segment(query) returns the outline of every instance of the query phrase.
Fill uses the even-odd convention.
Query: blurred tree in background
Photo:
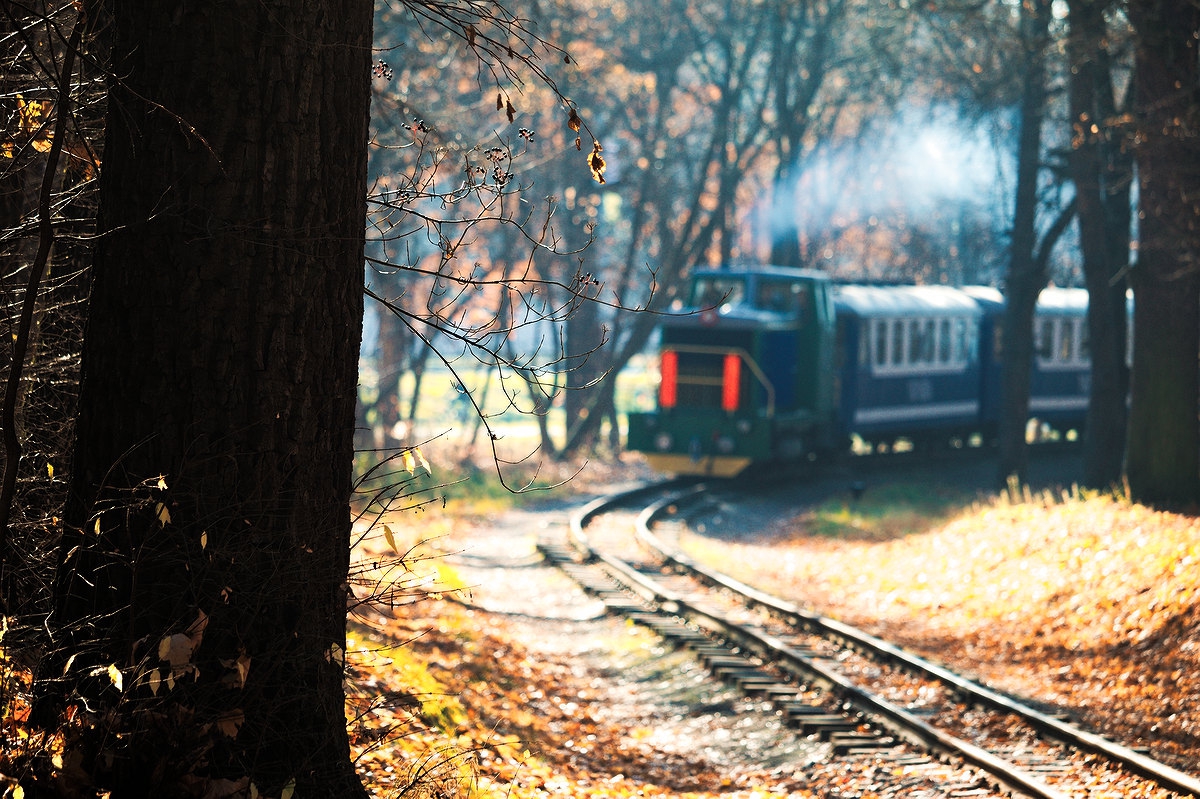
[[[1133,169],[1133,149],[1129,146],[1131,87],[1127,60],[1131,37],[1127,25],[1108,23],[1111,18],[1121,19],[1116,4],[1108,0],[1071,0],[1068,4],[1069,33],[1066,43],[1071,144],[1068,162],[1075,193],[1075,208],[1078,220],[1080,254],[1089,296],[1089,323],[1092,370],[1083,480],[1089,486],[1106,486],[1118,483],[1123,472],[1129,385],[1127,301],[1127,267],[1130,261]]]
[[[1138,252],[1131,280],[1134,291],[1134,348],[1127,475],[1132,496],[1141,501],[1195,507],[1200,501],[1200,423],[1197,416],[1197,393],[1200,388],[1200,207],[1200,61],[1200,7],[1189,0],[1130,0],[1129,13],[1137,33],[1135,111],[1138,188]]]

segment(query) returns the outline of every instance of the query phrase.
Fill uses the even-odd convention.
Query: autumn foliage
[[[694,532],[687,537],[693,553],[718,562],[744,579],[822,612],[857,624],[1047,706],[1079,710],[1082,722],[1188,770],[1200,748],[1191,675],[1200,667],[1200,523],[1192,516],[1154,511],[1110,495],[1044,495],[988,500],[946,515],[924,506],[915,514],[898,501],[894,511],[873,518],[848,504],[777,521],[734,542]],[[449,593],[395,613],[370,616],[358,627],[351,645],[360,769],[381,792],[420,777],[436,777],[449,796],[757,796],[783,790],[794,796],[817,796],[822,779],[852,786],[855,776],[824,763],[785,777],[762,768],[733,779],[699,758],[682,759],[638,746],[638,729],[604,713],[597,672],[566,652],[559,657],[531,651],[528,627],[462,602],[464,594]],[[484,517],[448,525],[438,547],[452,551],[464,532],[489,527]]]
[[[1200,745],[1200,717],[1196,711],[1194,676],[1200,666],[1200,523],[1195,516],[1157,511],[1105,493],[1066,497],[1045,494],[1017,502],[1004,499],[979,505],[928,529],[920,518],[903,529],[853,531],[854,513],[840,535],[813,536],[814,514],[805,514],[775,528],[773,534],[751,543],[717,544],[709,539],[696,543],[705,558],[715,559],[765,589],[871,631],[966,672],[978,674],[1003,689],[1067,709],[1081,710],[1084,723],[1133,746],[1150,746],[1154,755],[1185,769],[1193,768]]]

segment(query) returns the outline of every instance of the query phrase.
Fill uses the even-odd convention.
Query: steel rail
[[[601,562],[619,582],[646,601],[672,614],[691,620],[777,663],[797,676],[821,683],[843,700],[897,734],[928,749],[954,755],[984,770],[1008,790],[1023,792],[1038,799],[1070,799],[1066,795],[986,750],[936,729],[898,706],[855,685],[846,678],[822,667],[773,636],[745,628],[694,604],[681,595],[667,590],[622,559],[590,548],[583,530],[587,522],[613,504],[598,500],[586,507],[571,523],[576,547],[586,546],[591,560]],[[664,499],[652,507],[664,507],[705,491],[702,485]],[[631,492],[614,497],[614,502],[629,500]]]
[[[852,626],[831,618],[808,612],[793,604],[704,566],[677,549],[668,545],[650,530],[650,525],[670,507],[700,493],[705,487],[697,486],[690,490],[659,500],[642,511],[637,522],[638,538],[666,561],[745,598],[748,604],[763,608],[786,621],[841,640],[849,645],[940,681],[979,704],[1017,715],[1047,735],[1081,750],[1100,755],[1175,792],[1200,797],[1200,779],[1154,759],[1131,748],[1083,729],[1077,725],[1064,721],[978,683]]]

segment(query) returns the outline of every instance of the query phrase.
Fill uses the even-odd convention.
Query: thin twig
[[[52,202],[54,185],[70,113],[71,85],[75,58],[84,25],[83,18],[76,18],[65,53],[59,80],[55,127],[40,190],[39,203],[39,247],[30,271],[24,294],[21,314],[13,345],[13,353],[0,418],[3,434],[5,461],[0,496],[0,613],[7,615],[16,605],[10,523],[22,450],[16,426],[16,413],[25,363],[29,347],[38,293],[54,241]]]

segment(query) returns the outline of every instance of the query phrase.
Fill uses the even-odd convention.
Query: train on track
[[[756,463],[803,460],[830,454],[908,448],[981,446],[995,440],[1001,397],[1001,325],[1005,301],[997,290],[985,287],[841,284],[819,271],[766,266],[701,270],[693,273],[683,307],[661,325],[660,376],[656,411],[629,413],[628,449],[644,453],[653,468],[675,474],[734,476]],[[1087,292],[1082,289],[1046,288],[1037,301],[1034,356],[1029,413],[1039,429],[1072,439],[1083,432],[1090,387],[1090,362],[1086,326]]]

